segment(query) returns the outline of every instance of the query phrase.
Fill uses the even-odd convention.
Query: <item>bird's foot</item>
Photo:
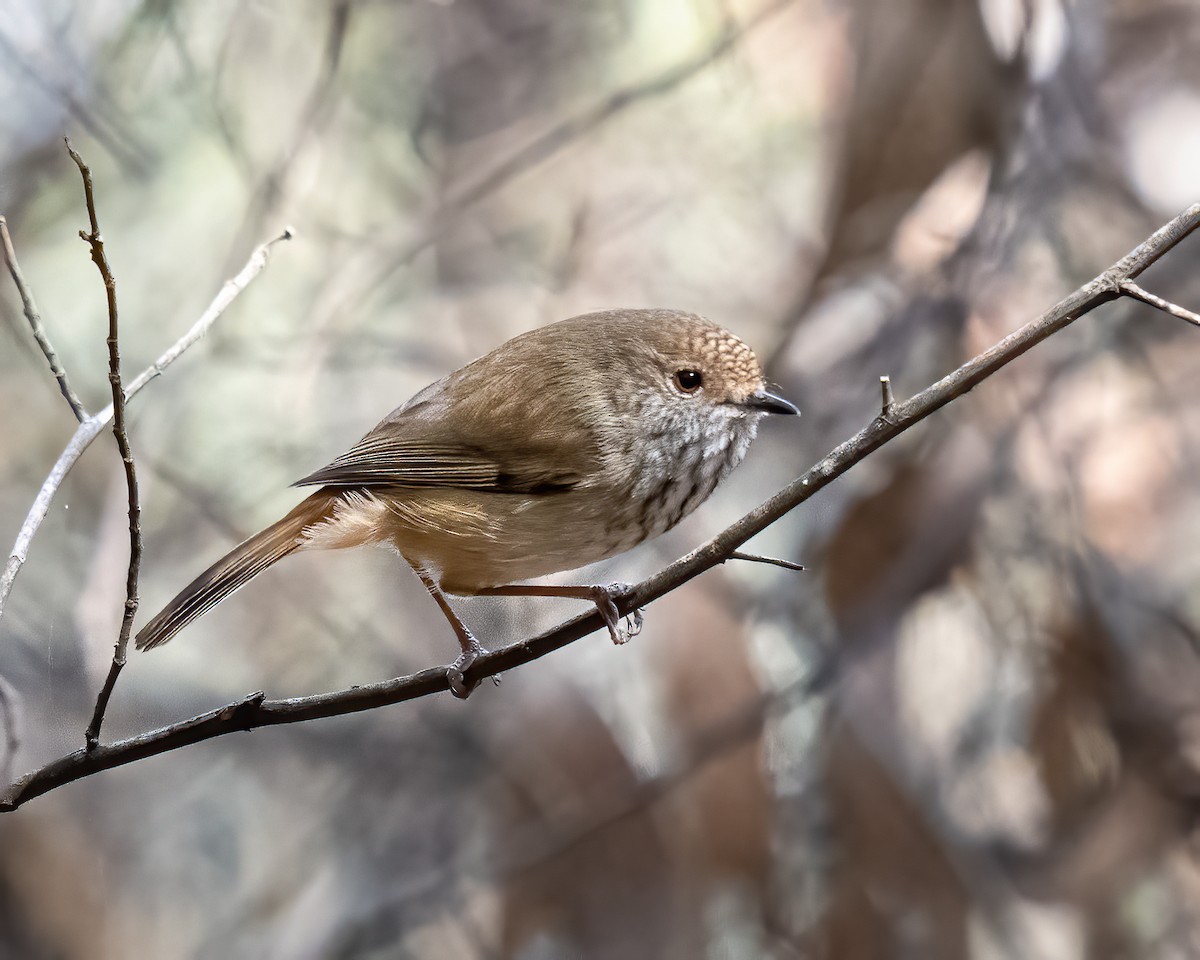
[[[479,657],[489,652],[472,636],[467,647],[463,649],[458,658],[446,668],[446,676],[450,691],[456,698],[465,700],[477,684],[466,685],[464,674]],[[494,684],[499,685],[501,681],[501,675],[497,674],[491,677]]]
[[[641,632],[644,620],[641,608],[636,608],[624,617],[624,623],[617,607],[616,602],[629,594],[632,588],[629,583],[615,582],[607,585],[595,586],[592,598],[608,630],[613,643],[617,645],[622,645]]]

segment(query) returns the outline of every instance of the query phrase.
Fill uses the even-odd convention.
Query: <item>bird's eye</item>
[[[684,369],[676,372],[673,377],[673,381],[676,387],[681,391],[688,394],[694,393],[701,388],[703,380],[702,375],[698,370]]]

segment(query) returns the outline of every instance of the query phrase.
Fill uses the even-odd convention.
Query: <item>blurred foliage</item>
[[[1110,263],[1200,192],[1200,7],[1170,0],[604,0],[0,1],[0,205],[60,356],[90,409],[106,398],[103,295],[76,231],[85,222],[80,186],[60,139],[67,134],[89,162],[120,297],[125,371],[136,372],[186,329],[254,245],[292,223],[299,233],[206,338],[130,406],[132,439],[143,477],[143,611],[152,612],[209,559],[295,502],[287,483],[332,458],[419,387],[522,330],[595,307],[658,305],[702,311],[746,337],[805,418],[770,426],[726,488],[676,532],[594,573],[631,581],[720,529],[875,415],[882,372],[908,395],[1047,307]],[[638,642],[616,651],[598,635],[515,673],[461,705],[443,698],[205,744],[74,784],[0,820],[0,957],[488,957],[1171,958],[1200,952],[1200,873],[1193,830],[1197,775],[1199,423],[1192,396],[1200,355],[1194,330],[1147,308],[1122,302],[1083,320],[855,470],[754,545],[807,563],[807,575],[732,563],[653,605]],[[451,659],[454,643],[415,578],[383,551],[292,558],[155,655],[133,658],[115,693],[107,733],[125,736],[262,688],[277,697],[368,681]],[[127,548],[124,484],[107,434],[82,459],[55,500],[0,623],[1,713],[19,715],[18,772],[78,745],[119,624]],[[6,281],[0,290],[0,532],[11,538],[73,426]],[[461,601],[463,615],[496,643],[556,621],[572,604]],[[1144,277],[1155,293],[1200,308],[1194,240]],[[814,693],[805,680],[833,655],[834,675]]]

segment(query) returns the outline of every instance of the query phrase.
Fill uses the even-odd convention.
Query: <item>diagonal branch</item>
[[[113,419],[113,406],[109,405],[80,424],[43,483],[22,525],[0,576],[0,617],[15,579],[26,559],[33,539],[49,511],[50,504],[66,476],[83,453]],[[191,328],[133,380],[124,391],[125,401],[129,401],[154,379],[160,375],[200,338],[266,266],[271,248],[276,242],[291,239],[293,231],[288,227],[281,235],[258,246],[237,275],[225,283],[208,307]]]
[[[630,589],[616,601],[623,614],[653,601],[731,557],[741,545],[814,495],[883,445],[982,382],[1016,358],[1082,316],[1122,295],[1121,282],[1138,276],[1200,225],[1200,204],[1194,204],[1115,264],[1043,314],[908,400],[894,404],[887,419],[880,416],[767,501],[697,549]],[[0,795],[0,812],[7,811],[60,786],[109,769],[234,732],[359,712],[448,690],[445,668],[438,666],[411,675],[313,696],[268,700],[262,691],[207,713],[89,751],[82,748],[22,777]],[[539,658],[604,626],[597,611],[572,619],[544,633],[479,657],[464,675],[468,685]],[[808,681],[814,688],[826,681],[820,676]]]
[[[125,398],[120,365],[118,309],[115,278],[108,260],[99,227],[94,196],[93,181],[90,169],[71,145],[69,139],[64,139],[68,152],[81,174],[91,232],[79,231],[79,237],[89,244],[92,258],[99,272],[105,288],[108,319],[107,345],[109,361],[109,379],[113,401],[113,432],[124,469],[128,496],[128,510],[130,549],[123,616],[109,671],[97,700],[93,716],[85,733],[85,743],[90,750],[96,746],[108,703],[119,675],[126,661],[127,647],[139,602],[137,591],[142,553],[142,541],[140,527],[140,502],[136,467],[128,437],[125,415]]]
[[[24,314],[30,326],[35,340],[42,351],[59,386],[60,391],[70,406],[77,420],[82,423],[88,416],[86,409],[73,389],[57,354],[47,335],[34,299],[18,263],[5,217],[0,216],[0,243],[11,276],[22,300]]]

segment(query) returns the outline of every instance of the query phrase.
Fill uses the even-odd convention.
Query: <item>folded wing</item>
[[[588,473],[587,454],[562,457],[559,450],[554,456],[531,445],[514,442],[433,439],[409,436],[395,424],[385,423],[331,463],[296,482],[295,486],[320,485],[334,487],[435,487],[468,489],[510,494],[533,494],[563,492],[577,486]]]

